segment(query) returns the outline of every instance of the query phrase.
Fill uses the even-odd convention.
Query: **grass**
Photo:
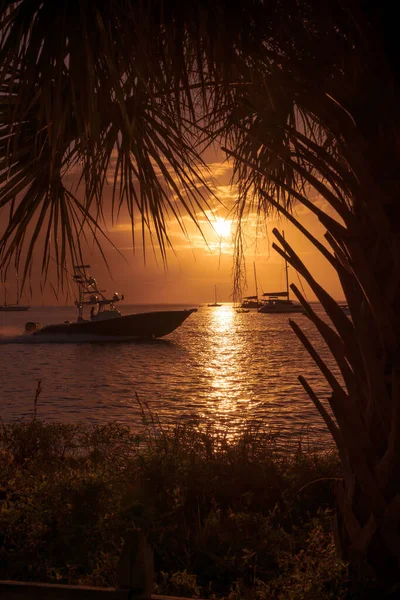
[[[34,416],[33,421],[4,424],[0,430],[0,578],[101,586],[112,586],[123,535],[127,528],[140,527],[154,548],[156,579],[155,593],[207,598],[306,599],[346,598],[350,587],[348,569],[336,556],[331,530],[334,480],[340,475],[336,453],[319,453],[299,443],[296,449],[283,448],[276,437],[259,427],[249,426],[233,440],[202,429],[195,424],[179,424],[166,431],[149,418],[139,436],[117,423],[100,426],[45,423]]]

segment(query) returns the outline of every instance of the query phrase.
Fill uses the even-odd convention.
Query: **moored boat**
[[[267,296],[267,300],[264,301],[263,305],[259,308],[258,313],[267,313],[271,314],[280,313],[304,313],[303,307],[299,304],[293,302],[288,296],[288,292],[277,292],[279,293],[265,294],[262,296]]]
[[[257,309],[261,307],[262,306],[262,302],[258,299],[258,296],[247,296],[249,297],[244,297],[242,302],[240,306],[240,308],[245,309]]]
[[[18,279],[18,274],[17,276],[17,285],[16,298],[16,302],[11,304],[7,302],[7,289],[4,285],[4,304],[0,305],[0,312],[18,312],[27,311],[30,307],[27,305],[20,305],[20,295]]]
[[[256,270],[255,262],[253,262],[253,263],[255,286],[256,295],[244,297],[242,303],[241,302],[240,308],[248,310],[251,309],[257,309],[261,307],[263,303],[259,300],[258,293],[258,286]]]
[[[217,302],[217,289],[215,284],[214,289],[214,303],[210,303],[206,306],[211,307],[220,307],[223,305]]]
[[[184,322],[197,309],[156,311],[126,315],[121,315],[114,304],[125,299],[116,292],[111,299],[107,299],[99,289],[96,280],[85,272],[91,265],[74,266],[75,272],[73,279],[79,288],[79,297],[75,304],[78,310],[78,316],[77,321],[43,326],[39,323],[29,322],[25,324],[25,333],[37,336],[92,336],[143,339],[153,339],[165,336],[172,332]],[[85,318],[84,311],[90,307],[90,318]]]
[[[276,292],[269,292],[262,294],[265,299],[258,311],[260,313],[267,314],[290,313],[300,313],[304,314],[304,308],[298,303],[293,302],[290,298],[289,291],[290,293],[288,270],[289,269],[286,259],[285,262],[286,291]]]

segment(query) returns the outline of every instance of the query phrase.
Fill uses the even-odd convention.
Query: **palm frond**
[[[225,104],[223,98],[231,95],[229,85],[221,84],[221,64],[230,64],[230,56],[224,48],[225,36],[216,35],[215,22],[208,13],[205,20],[189,11],[185,3],[133,2],[66,2],[56,4],[48,0],[44,2],[2,3],[0,18],[1,36],[0,49],[0,155],[1,173],[0,206],[22,205],[2,236],[0,264],[5,265],[15,253],[21,257],[23,241],[22,231],[39,211],[40,215],[32,239],[37,240],[47,219],[59,218],[70,234],[73,222],[79,231],[92,217],[100,232],[104,193],[108,173],[112,182],[114,215],[127,205],[134,233],[136,221],[153,231],[164,260],[168,236],[166,218],[168,211],[183,225],[181,214],[187,214],[196,221],[195,213],[210,209],[207,199],[210,195],[195,129],[197,105]],[[50,236],[51,227],[46,227],[43,266],[47,270],[49,252],[53,250],[58,261],[82,252],[78,239],[68,235]],[[73,213],[63,199],[63,178],[78,166],[84,193],[84,212]],[[215,6],[209,12],[227,11],[229,7]],[[26,271],[32,256],[33,244],[28,249]],[[58,34],[48,36],[49,27]]]

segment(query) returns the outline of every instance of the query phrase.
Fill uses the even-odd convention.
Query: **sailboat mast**
[[[19,304],[19,284],[18,273],[16,273],[16,301],[17,307]]]
[[[217,304],[217,289],[215,284],[215,304]]]
[[[255,281],[255,283],[256,297],[258,303],[258,287],[257,280],[256,269],[255,262],[253,262],[254,275]]]
[[[286,284],[287,298],[289,301],[289,285],[288,268],[289,270],[288,264],[286,258],[285,260],[285,266]],[[282,231],[282,236],[284,240],[285,238],[284,231]]]

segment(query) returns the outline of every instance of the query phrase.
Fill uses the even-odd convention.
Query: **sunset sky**
[[[101,288],[125,294],[126,303],[179,303],[194,305],[214,301],[214,285],[217,285],[218,301],[232,302],[234,237],[236,222],[232,209],[238,192],[230,183],[232,173],[230,164],[225,160],[222,151],[208,151],[207,162],[212,178],[212,188],[219,201],[210,199],[213,208],[204,215],[199,211],[197,215],[203,232],[203,237],[189,216],[182,215],[185,233],[171,215],[169,222],[169,234],[174,249],[168,251],[168,263],[166,269],[157,248],[152,250],[150,242],[146,250],[146,261],[144,261],[139,221],[137,227],[137,247],[134,254],[129,217],[122,212],[117,222],[112,224],[110,215],[106,213],[106,226],[109,237],[121,254],[104,241],[104,247],[112,275],[108,271],[97,249],[87,247],[86,262],[92,265],[92,275],[96,277]],[[251,212],[244,222],[244,233],[247,286],[244,290],[244,295],[255,294],[253,262],[256,266],[259,293],[285,289],[284,266],[283,260],[271,247],[273,239],[272,230],[275,226],[281,230],[320,283],[337,299],[343,298],[340,285],[333,270],[304,237],[286,220],[268,219],[264,224]],[[74,296],[69,298],[60,292],[57,298],[49,285],[40,291],[40,247],[38,247],[36,257],[30,302],[34,304],[61,304],[70,303]],[[322,240],[324,229],[313,215],[300,205],[295,212],[305,227]],[[7,285],[8,299],[12,301],[16,285],[10,270]],[[68,177],[70,188],[76,187],[77,173],[71,172]],[[288,277],[301,288],[297,274],[290,268]],[[106,189],[105,202],[106,209],[111,203],[111,185]],[[316,299],[306,284],[302,281],[308,300]],[[49,279],[55,284],[55,268]]]

